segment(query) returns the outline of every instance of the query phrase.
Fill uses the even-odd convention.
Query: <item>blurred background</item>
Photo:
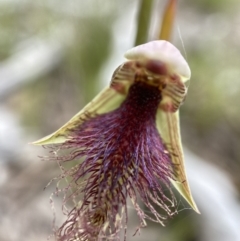
[[[45,155],[46,151],[42,148],[27,144],[54,131],[75,114],[105,86],[109,83],[112,74],[116,67],[124,61],[123,53],[134,45],[140,0],[102,0],[0,0],[0,241],[36,241],[45,240],[52,232],[53,212],[48,198],[55,189],[55,183],[43,190],[50,180],[61,172],[56,163],[42,162],[38,156]],[[181,109],[181,118],[182,136],[185,152],[187,172],[194,197],[202,215],[195,214],[178,195],[179,207],[179,214],[172,218],[164,227],[148,222],[148,227],[142,230],[140,235],[132,237],[138,222],[133,217],[129,223],[129,240],[174,241],[240,241],[240,235],[240,113],[239,109],[240,97],[240,0],[180,0],[178,4],[177,13],[172,41],[181,51],[187,60],[192,70],[192,77],[187,98]],[[149,40],[156,39],[167,0],[155,0],[152,6],[151,28],[149,30]],[[57,206],[61,204],[61,197],[55,199],[57,224],[61,224],[64,218]]]

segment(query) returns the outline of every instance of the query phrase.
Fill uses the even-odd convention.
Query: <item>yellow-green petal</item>
[[[69,133],[72,130],[83,123],[86,117],[86,115],[92,114],[96,115],[97,114],[102,114],[108,112],[117,108],[123,101],[125,97],[125,96],[118,93],[115,89],[108,87],[101,92],[88,104],[79,112],[73,117],[64,125],[55,132],[43,138],[32,143],[32,144],[36,145],[40,145],[57,144],[63,143],[68,139]]]
[[[173,169],[175,176],[176,180],[170,179],[170,180],[173,185],[189,204],[197,213],[200,213],[191,193],[186,174],[185,169],[183,151],[181,143],[181,139],[179,121],[179,111],[173,113],[169,112],[165,112],[159,109],[157,113],[157,119],[156,117],[157,126],[160,136],[162,137],[170,152],[171,158],[174,166]]]

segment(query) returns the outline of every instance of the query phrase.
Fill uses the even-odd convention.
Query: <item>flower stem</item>
[[[173,28],[175,15],[176,15],[176,10],[177,0],[169,0],[165,9],[163,18],[162,19],[162,23],[159,36],[158,38],[161,40],[166,40],[170,41]]]
[[[151,20],[152,8],[153,0],[141,0],[140,5],[137,22],[137,32],[135,40],[135,46],[138,45],[142,44],[147,42],[148,38],[148,34],[150,21]]]

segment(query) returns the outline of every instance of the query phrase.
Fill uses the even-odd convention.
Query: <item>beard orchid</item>
[[[145,227],[147,219],[164,225],[164,220],[176,212],[176,200],[172,191],[172,186],[176,188],[194,210],[198,212],[197,207],[192,197],[185,172],[179,125],[179,108],[186,96],[187,92],[186,81],[190,79],[190,70],[187,63],[177,48],[167,41],[154,41],[132,48],[125,53],[126,61],[117,68],[113,74],[110,84],[76,115],[62,127],[52,134],[33,143],[39,145],[50,145],[53,150],[48,159],[55,160],[61,164],[69,162],[72,167],[64,169],[58,179],[67,179],[69,183],[66,189],[65,202],[75,199],[75,204],[67,214],[67,218],[63,225],[55,232],[56,239],[60,241],[87,240],[120,240],[120,231],[123,230],[126,236],[128,213],[127,199],[130,200],[139,218],[139,227]],[[147,208],[148,212],[143,211],[142,204]]]

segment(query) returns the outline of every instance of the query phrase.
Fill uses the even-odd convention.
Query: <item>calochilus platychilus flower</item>
[[[127,198],[131,200],[132,204],[135,209],[140,221],[139,228],[146,226],[146,218],[163,225],[166,218],[176,213],[176,200],[170,186],[174,186],[196,212],[199,212],[191,194],[185,172],[179,125],[179,108],[187,93],[186,81],[190,79],[190,70],[187,63],[177,48],[168,42],[159,40],[150,42],[130,49],[125,54],[126,61],[114,71],[110,84],[66,124],[54,133],[33,143],[39,145],[50,145],[53,150],[48,159],[55,160],[60,163],[71,162],[72,166],[68,169],[64,169],[59,178],[66,178],[69,182],[67,189],[72,191],[65,196],[65,201],[73,199],[78,202],[67,214],[67,220],[56,232],[56,239],[61,241],[84,240],[103,240],[107,239],[120,240],[120,231],[124,230],[126,240],[126,233],[128,217]],[[141,207],[142,202],[149,211],[145,212]]]

